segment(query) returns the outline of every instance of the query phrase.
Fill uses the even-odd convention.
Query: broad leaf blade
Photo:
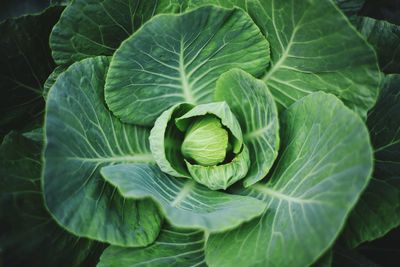
[[[369,115],[367,122],[371,135],[372,143],[375,150],[375,168],[373,178],[349,217],[346,227],[343,231],[342,238],[347,246],[353,248],[364,242],[373,240],[383,236],[393,229],[400,225],[400,120],[400,75],[387,75],[383,85],[380,97],[376,106]]]
[[[191,180],[178,178],[169,176],[161,171],[158,167],[146,164],[121,164],[102,168],[101,172],[106,180],[118,188],[122,196],[128,199],[138,199],[150,197],[159,204],[166,217],[173,226],[184,228],[200,228],[212,232],[219,232],[231,229],[259,215],[263,212],[265,205],[260,201],[254,198],[236,195],[232,195],[225,193],[211,190]]]
[[[371,18],[365,17],[359,17],[355,23],[358,29],[367,39],[370,44],[372,44],[377,52],[378,57],[380,66],[383,72],[388,73],[400,73],[400,26],[389,23],[389,22],[377,20]]]
[[[127,201],[120,197],[115,188],[106,183],[101,177],[99,171],[102,166],[123,162],[153,162],[148,143],[149,130],[147,129],[123,124],[106,109],[103,97],[104,82],[109,63],[109,59],[105,57],[98,57],[77,62],[59,76],[49,93],[47,101],[45,124],[46,137],[44,177],[44,187],[46,203],[50,211],[58,222],[71,232],[77,235],[123,246],[144,246],[154,241],[158,233],[161,220],[156,208],[150,200],[134,201]]]
[[[285,108],[302,97],[317,91],[322,91],[336,95],[349,107],[364,117],[368,110],[372,108],[376,100],[381,76],[374,51],[350,23],[344,15],[330,0],[297,1],[285,0],[254,0],[249,2],[247,9],[250,15],[266,36],[271,45],[271,67],[263,78],[280,106]]]
[[[54,67],[54,63],[51,57],[50,49],[47,42],[51,29],[58,19],[63,8],[57,7],[52,7],[40,14],[26,16],[14,19],[8,19],[0,24],[0,31],[1,35],[0,44],[0,112],[2,116],[0,119],[0,134],[1,136],[13,129],[23,129],[28,123],[33,128],[42,122],[42,114],[44,106],[44,102],[42,96],[43,85],[48,76],[52,71]]]
[[[277,108],[273,98],[266,85],[260,80],[256,79],[244,71],[234,69],[222,75],[217,82],[215,93],[215,100],[220,101],[226,101],[238,120],[243,131],[244,141],[250,152],[250,159],[251,165],[248,173],[245,179],[244,184],[246,187],[252,185],[266,176],[278,154],[279,144],[279,125]]]
[[[372,153],[367,130],[364,124],[356,114],[344,106],[336,97],[321,92],[312,94],[295,103],[281,115],[281,127],[282,149],[279,161],[271,178],[266,184],[256,184],[243,191],[264,201],[268,206],[262,216],[247,223],[232,231],[210,236],[206,249],[206,261],[211,266],[251,265],[255,266],[308,266],[318,259],[333,243],[340,231],[348,214],[355,204],[359,196],[367,184],[372,167]]]
[[[104,252],[97,267],[113,267],[128,266],[132,267],[137,266],[182,266],[200,266],[198,267],[206,266],[204,258],[204,251],[205,235],[199,230],[181,230],[168,226],[161,230],[160,234],[156,241],[150,246],[143,248],[125,248],[114,246],[108,247]]]
[[[125,122],[143,125],[151,125],[160,114],[169,107],[181,102],[187,102],[193,104],[207,103],[212,101],[212,94],[219,75],[232,68],[239,67],[256,76],[263,75],[269,61],[269,47],[267,42],[251,19],[243,10],[237,9],[230,10],[213,6],[205,6],[180,15],[159,15],[147,23],[138,31],[122,44],[113,57],[107,79],[105,92],[106,102],[115,115]]]
[[[159,13],[174,13],[181,10],[177,0],[122,0],[118,1],[110,0],[76,0],[71,3],[63,13],[59,21],[54,28],[51,35],[50,43],[54,59],[58,65],[68,65],[85,58],[103,55],[112,55],[121,43],[153,16]]]
[[[59,266],[63,267],[78,266],[95,263],[103,248],[102,244],[86,239],[76,237],[63,229],[54,221],[44,206],[40,180],[42,163],[41,161],[42,143],[31,140],[11,131],[4,139],[0,149],[0,219],[1,223],[0,238],[0,247],[4,256],[4,266]]]
[[[362,8],[365,2],[365,0],[335,0],[336,3],[345,14],[350,17],[357,15]]]

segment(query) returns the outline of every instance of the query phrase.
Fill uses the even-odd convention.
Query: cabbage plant
[[[59,16],[48,30],[49,50],[55,63],[46,73],[41,94],[45,102],[43,122],[39,119],[23,135],[13,131],[5,137],[0,150],[4,192],[25,191],[39,192],[40,200],[29,199],[29,203],[41,203],[40,212],[31,217],[44,218],[39,228],[43,234],[49,221],[52,230],[37,243],[21,247],[22,255],[48,242],[44,237],[60,236],[59,245],[50,246],[56,254],[64,254],[66,258],[59,262],[44,256],[35,264],[42,266],[152,266],[331,266],[337,250],[342,246],[351,249],[362,243],[382,236],[400,224],[400,192],[398,180],[398,74],[383,75],[399,68],[393,59],[399,55],[381,49],[378,32],[394,39],[395,26],[356,16],[362,6],[361,1],[308,0],[304,1],[275,0],[146,0],[74,0],[69,3],[56,4],[37,16]],[[26,102],[10,107],[15,112],[2,125],[9,127],[21,120]],[[1,204],[18,203],[20,195],[8,192]],[[383,191],[388,201],[374,201],[370,196]],[[3,216],[10,230],[17,215]],[[372,202],[380,208],[377,213],[364,210]],[[19,242],[3,242],[8,250]],[[35,110],[40,108],[38,101],[33,101]],[[24,81],[15,85],[24,88]]]

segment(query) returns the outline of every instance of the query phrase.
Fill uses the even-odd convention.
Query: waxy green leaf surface
[[[226,9],[208,5],[180,15],[159,15],[147,23],[138,31],[124,42],[116,52],[112,60],[107,78],[105,93],[106,101],[111,111],[124,122],[143,125],[152,125],[158,116],[169,107],[181,102],[196,104],[211,102],[216,81],[221,74],[234,67],[239,67],[258,77],[264,73],[269,61],[269,47],[268,43],[250,17],[242,9]]]
[[[157,237],[161,222],[156,206],[149,200],[136,201],[123,199],[118,193],[116,188],[109,185],[101,177],[99,172],[101,167],[124,162],[153,162],[148,143],[149,129],[123,124],[106,109],[103,92],[105,77],[108,67],[109,59],[105,57],[96,57],[76,63],[59,76],[49,93],[47,100],[45,124],[46,137],[44,176],[43,184],[46,204],[56,220],[69,231],[76,235],[123,246],[144,246],[153,242]]]
[[[167,219],[173,226],[187,228],[200,228],[212,232],[219,232],[234,228],[242,223],[260,215],[263,211],[265,207],[264,203],[254,198],[243,196],[230,194],[211,190],[201,185],[190,179],[183,179],[169,176],[161,171],[158,167],[146,164],[122,164],[103,168],[101,172],[104,178],[119,189],[121,195],[128,199],[138,199],[150,197],[159,204]]]
[[[372,153],[367,129],[357,114],[347,108],[334,96],[319,92],[309,95],[290,107],[280,118],[282,142],[279,161],[270,179],[264,184],[260,183],[237,191],[258,198],[266,203],[267,207],[262,216],[231,231],[210,236],[206,248],[206,261],[211,266],[230,266],[235,265],[258,266],[308,266],[318,259],[333,243],[345,222],[345,220],[368,182],[372,167]]]

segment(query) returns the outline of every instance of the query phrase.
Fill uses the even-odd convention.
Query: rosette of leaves
[[[368,182],[372,167],[372,153],[367,129],[362,119],[350,107],[362,115],[374,101],[374,87],[379,79],[374,52],[344,19],[338,18],[340,29],[336,37],[346,32],[354,42],[354,50],[347,52],[364,56],[353,64],[356,75],[342,62],[329,62],[336,48],[320,50],[320,58],[307,66],[304,54],[299,54],[301,23],[289,31],[279,32],[280,23],[266,13],[276,29],[266,36],[268,24],[255,15],[255,9],[267,12],[266,1],[250,1],[247,9],[203,6],[204,1],[192,1],[179,7],[190,10],[181,14],[160,14],[147,21],[118,47],[99,53],[114,56],[88,56],[78,51],[75,58],[89,57],[73,64],[53,79],[46,106],[43,189],[47,206],[56,221],[72,234],[110,244],[101,257],[99,266],[121,266],[141,264],[191,266],[231,266],[235,264],[246,266],[307,266],[319,259],[337,238],[348,215]],[[61,59],[74,52],[59,45],[63,25],[68,25],[75,1],[63,14],[52,35],[53,56]],[[351,79],[358,79],[364,94],[357,97],[351,89],[341,93],[332,86],[334,82],[349,85]],[[318,48],[321,31],[315,31],[311,43]],[[322,81],[326,92],[317,92],[316,80]],[[325,4],[331,16],[341,11]],[[88,17],[96,10],[97,3],[93,2]],[[228,7],[233,3],[227,1],[219,4]],[[90,49],[90,45],[82,47],[74,45],[78,49]],[[310,4],[314,9],[324,5]],[[76,42],[86,34],[83,30]],[[312,20],[306,15],[300,20]],[[282,80],[285,73],[290,79]],[[316,71],[323,62],[321,72]],[[310,91],[305,92],[306,82]]]

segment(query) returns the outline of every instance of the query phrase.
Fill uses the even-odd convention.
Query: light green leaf
[[[194,161],[197,164],[205,166],[212,166],[221,163],[225,160],[228,151],[229,141],[229,135],[227,130],[223,126],[219,118],[214,115],[206,114],[206,115],[194,118],[188,129],[185,132],[184,140],[181,147],[182,155],[188,160]]]
[[[114,246],[108,247],[104,252],[97,267],[115,267],[128,266],[132,267],[139,266],[146,266],[153,267],[158,266],[162,267],[167,266],[174,266],[178,267],[191,266],[205,267],[204,250],[205,236],[200,230],[186,230],[176,229],[168,226],[162,229],[158,238],[152,245],[144,248],[125,248]]]
[[[192,108],[194,106],[184,103],[176,105],[165,111],[158,117],[151,131],[149,139],[150,141],[150,148],[155,160],[162,171],[173,176],[180,177],[189,177],[189,176],[184,159],[181,153],[181,147],[184,135],[176,127],[175,122],[175,118],[180,117]]]
[[[369,115],[367,122],[371,135],[372,144],[375,150],[375,168],[373,178],[354,209],[350,215],[346,226],[343,231],[342,238],[348,247],[353,248],[364,242],[373,240],[383,236],[396,227],[400,226],[400,120],[400,75],[388,75],[384,81],[380,97],[377,104]]]
[[[42,96],[43,85],[48,76],[52,71],[54,67],[54,63],[51,57],[51,52],[47,42],[52,28],[57,21],[63,8],[57,7],[52,7],[40,14],[29,15],[14,19],[9,19],[0,23],[0,109],[0,139],[11,130],[28,130],[41,126],[44,106],[44,102]]]
[[[287,107],[302,97],[317,91],[322,91],[336,95],[349,107],[364,117],[369,109],[373,107],[377,97],[379,84],[381,75],[378,66],[375,52],[349,22],[345,16],[331,0],[309,0],[305,1],[287,0],[253,0],[248,2],[247,10],[255,22],[266,36],[271,45],[271,66],[266,74],[262,79],[265,81],[280,107]]]
[[[239,122],[244,136],[244,142],[249,149],[251,166],[250,164],[249,172],[243,182],[246,187],[252,185],[266,176],[278,154],[279,144],[279,125],[277,109],[273,98],[264,82],[255,78],[243,71],[235,69],[222,75],[217,82],[215,93],[215,101],[226,101]]]
[[[59,76],[49,93],[46,107],[45,130],[46,138],[44,176],[43,184],[46,203],[50,211],[58,222],[69,231],[77,235],[122,246],[144,246],[153,242],[158,235],[161,219],[156,207],[150,200],[135,201],[123,199],[117,192],[115,188],[106,183],[101,177],[99,171],[101,167],[123,162],[153,162],[148,143],[149,129],[123,124],[108,111],[105,105],[103,97],[105,77],[108,67],[109,59],[105,57],[97,57],[75,63]]]
[[[371,18],[365,17],[359,17],[356,23],[355,23],[359,31],[367,38],[368,42],[372,44],[377,52],[378,57],[380,66],[383,72],[388,73],[400,73],[400,26],[384,21],[376,20]]]
[[[361,119],[352,111],[347,108],[333,95],[317,92],[298,101],[282,114],[281,119],[282,146],[279,161],[270,179],[266,184],[258,184],[238,191],[259,198],[268,205],[262,216],[231,231],[210,236],[206,248],[206,261],[211,266],[307,266],[316,261],[333,243],[345,222],[345,220],[368,182],[372,167],[372,151],[367,130]]]
[[[189,111],[180,117],[176,119],[176,126],[182,131],[186,131],[195,117],[203,116],[208,114],[212,114],[219,118],[224,126],[229,130],[232,135],[233,151],[234,153],[238,153],[242,149],[243,140],[242,131],[239,123],[234,115],[231,111],[229,105],[225,102],[212,102],[214,103],[209,103],[195,106]]]
[[[42,163],[41,161],[42,143],[31,140],[15,132],[10,132],[4,139],[0,147],[0,219],[1,223],[0,240],[1,253],[4,257],[1,262],[5,266],[31,266],[35,267],[52,266],[68,267],[86,264],[92,264],[97,261],[98,254],[102,251],[103,245],[99,243],[72,235],[60,227],[51,217],[44,204],[40,181]]]
[[[156,14],[163,13],[174,13],[180,11],[180,6],[177,0],[104,0],[100,1],[96,0],[76,0],[67,6],[60,19],[54,28],[50,37],[50,45],[53,52],[53,57],[57,64],[62,65],[68,65],[85,58],[103,55],[112,55],[122,42],[138,29],[148,20]]]
[[[250,164],[250,159],[249,152],[246,146],[244,144],[242,151],[237,155],[230,161],[220,165],[210,166],[205,166],[193,164],[192,165],[189,161],[185,160],[186,165],[190,174],[193,179],[199,183],[204,185],[213,190],[217,190],[221,189],[226,190],[230,186],[239,180],[245,177],[248,172]]]
[[[121,194],[128,199],[133,199],[150,198],[157,202],[168,220],[174,226],[184,228],[198,228],[206,230],[210,232],[219,232],[228,230],[238,226],[242,223],[251,219],[261,214],[265,207],[264,203],[254,198],[245,196],[233,195],[211,190],[191,180],[172,177],[162,172],[158,167],[146,164],[119,164],[121,165],[110,166],[102,168],[101,173],[106,180],[118,188]]]
[[[220,74],[234,67],[239,67],[256,76],[260,76],[264,73],[269,61],[269,45],[249,16],[241,9],[226,9],[208,5],[180,15],[159,15],[147,23],[138,31],[124,42],[116,52],[112,60],[106,83],[105,96],[108,105],[115,115],[125,122],[143,125],[152,125],[157,117],[166,109],[178,103],[184,102],[195,104],[211,102],[215,83]]]

